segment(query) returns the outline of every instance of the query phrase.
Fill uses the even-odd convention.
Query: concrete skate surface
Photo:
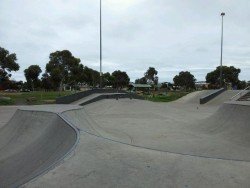
[[[72,103],[72,105],[80,105],[86,102],[98,97],[99,96],[104,95],[108,95],[106,96],[111,95],[117,94],[118,95],[122,95],[125,93],[95,93],[97,94],[92,94],[88,96],[83,98],[83,99],[78,100]]]
[[[35,107],[19,107],[18,111],[16,107],[9,107],[5,108],[1,107],[1,114],[0,116],[9,120],[0,130],[0,187],[15,187],[19,186],[40,174],[51,168],[71,150],[77,141],[77,133],[75,129],[67,124],[57,113],[49,112],[49,108],[55,111],[62,111],[62,106],[53,107],[51,106],[37,106]],[[15,114],[11,118],[10,117],[11,114]]]
[[[0,146],[0,181],[0,187],[4,186],[3,181],[8,182],[20,181],[27,182],[23,187],[249,187],[250,183],[250,142],[249,117],[250,107],[247,103],[230,102],[224,103],[233,93],[227,94],[211,104],[199,106],[197,98],[203,93],[197,92],[171,103],[155,103],[147,101],[124,99],[115,100],[111,99],[99,101],[82,107],[75,105],[61,105],[25,107],[17,111],[10,121],[0,129]],[[22,138],[10,141],[6,140],[7,135],[18,135],[22,129]],[[26,176],[21,177],[22,171],[13,171],[16,164],[25,169]],[[31,151],[33,158],[29,155],[25,155],[23,151]],[[4,116],[6,122],[9,117],[7,111]],[[19,124],[23,129],[13,125]],[[48,132],[54,136],[47,137]],[[29,162],[23,159],[28,156]],[[31,126],[29,122],[37,122]],[[21,184],[5,184],[14,186]],[[51,151],[45,146],[50,145]],[[71,125],[77,128],[72,130]],[[7,168],[4,172],[1,167]],[[40,112],[34,112],[37,108]],[[60,138],[60,144],[56,144]],[[7,166],[5,161],[10,162]],[[39,146],[40,150],[34,148]],[[8,166],[13,163],[12,168]],[[17,109],[13,109],[12,114]],[[40,151],[45,151],[42,155]],[[11,173],[11,177],[6,176]]]

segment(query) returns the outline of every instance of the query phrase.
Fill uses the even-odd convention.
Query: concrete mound
[[[21,185],[52,167],[69,152],[76,142],[77,138],[77,132],[71,127],[57,114],[48,112],[37,112],[33,111],[17,110],[14,115],[7,124],[0,129],[0,187],[16,187]]]

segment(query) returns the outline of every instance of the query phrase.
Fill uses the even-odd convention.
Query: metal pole
[[[221,37],[221,51],[220,66],[220,87],[222,87],[222,78],[223,80],[222,75],[222,62],[223,48],[223,16],[225,15],[224,11],[223,13],[221,13],[222,20],[222,24]]]
[[[98,87],[102,88],[102,0],[100,0],[100,86]]]

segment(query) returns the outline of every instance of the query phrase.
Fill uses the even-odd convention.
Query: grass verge
[[[23,92],[10,93],[4,92],[0,92],[0,105],[32,105],[47,104],[51,104],[55,103],[56,98],[59,97],[69,95],[75,93],[70,91],[57,92],[53,91],[49,92],[39,91],[35,91],[33,92],[27,92],[21,93]],[[8,100],[6,100],[6,98],[11,98]],[[1,98],[2,96],[2,100]]]
[[[155,102],[169,102],[174,101],[188,94],[189,93],[191,92],[185,92],[179,91],[175,92],[171,91],[172,92],[167,92],[167,94],[163,95],[165,94],[151,95],[146,95],[144,96],[147,100]]]
[[[0,105],[13,105],[14,103],[14,101],[12,99],[8,98],[0,98]]]

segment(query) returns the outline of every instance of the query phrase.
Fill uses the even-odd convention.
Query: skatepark
[[[246,100],[237,100],[242,96],[246,95],[247,91],[237,95],[240,91],[229,90],[223,92],[206,103],[201,105],[199,102],[201,97],[209,95],[215,91],[205,90],[191,93],[176,101],[168,103],[156,103],[131,97],[123,97],[123,93],[96,93],[67,104],[28,106],[0,107],[0,187],[134,187],[250,187],[250,131],[249,124],[250,102]]]

